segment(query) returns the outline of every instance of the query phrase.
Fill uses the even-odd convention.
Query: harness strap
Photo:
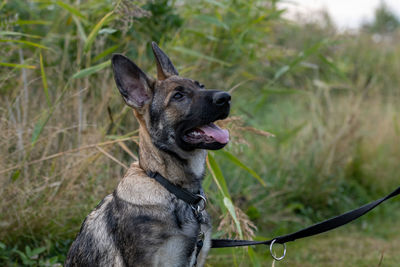
[[[206,200],[201,189],[197,195],[181,187],[175,185],[166,179],[158,173],[148,172],[149,177],[153,178],[171,193],[175,195],[178,198],[190,205],[197,220],[199,224],[204,223],[203,221],[204,219],[201,212],[205,208],[206,204]],[[200,228],[196,243],[196,260],[194,266],[198,265],[197,264],[197,258],[203,246],[204,234]],[[203,200],[203,206],[200,205]]]
[[[204,196],[203,198],[200,191],[199,194],[195,194],[185,189],[175,185],[166,179],[158,173],[150,172],[148,172],[149,177],[153,178],[171,193],[173,194],[178,198],[182,200],[191,205],[195,205],[199,204],[200,201],[204,200]]]
[[[269,245],[273,242],[282,244],[293,241],[299,239],[312,236],[337,228],[346,224],[362,216],[370,211],[385,201],[396,196],[400,194],[400,186],[395,191],[384,197],[361,207],[329,219],[293,233],[277,237],[270,240],[262,241],[237,240],[225,239],[212,239],[212,248],[236,247],[240,246],[261,245],[259,244]]]

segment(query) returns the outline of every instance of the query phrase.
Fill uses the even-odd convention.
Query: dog
[[[202,191],[202,182],[205,171],[206,150],[215,150],[223,148],[229,141],[229,134],[227,130],[219,128],[213,122],[224,119],[228,116],[230,111],[231,97],[227,92],[207,89],[197,81],[179,76],[178,72],[166,54],[153,41],[152,46],[157,66],[157,79],[150,77],[128,58],[120,54],[114,54],[111,61],[116,85],[126,104],[132,108],[139,125],[139,161],[132,164],[113,193],[105,197],[85,219],[75,240],[71,246],[64,266],[203,266],[211,244],[211,219],[205,210],[196,213],[191,205],[180,199],[155,180],[150,177],[148,173],[158,173],[175,186],[196,194]],[[202,246],[197,246],[201,234]]]

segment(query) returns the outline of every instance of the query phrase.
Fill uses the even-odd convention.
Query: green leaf
[[[271,20],[280,19],[281,15],[285,13],[286,11],[286,9],[277,9],[272,12],[267,15],[266,19]]]
[[[204,179],[202,184],[204,191],[206,191],[207,192],[212,183],[212,176],[210,175],[206,175]]]
[[[221,170],[211,153],[208,153],[208,159],[209,167],[210,167],[213,178],[221,192],[224,197],[228,197],[230,200],[230,196],[228,188],[226,184],[226,182]]]
[[[322,47],[330,43],[328,39],[322,39],[311,46],[304,50],[303,55],[304,58],[311,56],[312,54],[316,54],[320,49]]]
[[[3,0],[1,4],[0,5],[0,10],[6,5],[8,0]]]
[[[41,74],[43,86],[44,91],[46,98],[47,103],[49,107],[51,106],[50,97],[49,98],[48,87],[47,80],[44,68],[43,59],[41,52],[40,55],[40,62]]]
[[[49,48],[40,44],[28,41],[21,40],[5,39],[0,39],[0,42],[6,42],[19,43],[24,44],[30,46],[36,47],[44,49],[49,49]]]
[[[93,66],[90,67],[79,71],[72,76],[72,79],[75,79],[85,77],[97,72],[106,67],[110,66],[111,62],[109,59],[108,61],[106,61],[97,65]]]
[[[100,30],[99,33],[100,34],[112,34],[116,32],[118,30],[111,28],[104,28]]]
[[[345,74],[329,59],[323,55],[321,54],[319,54],[319,57],[321,61],[327,65],[338,75],[343,79],[346,79],[347,81],[347,78]]]
[[[262,186],[266,187],[266,184],[262,179],[255,171],[248,167],[243,163],[236,157],[227,151],[221,150],[217,152],[224,156],[228,159],[233,163],[239,167],[245,170],[256,179],[260,182]]]
[[[44,252],[46,249],[45,247],[40,247],[33,249],[31,252],[31,257],[38,255]]]
[[[101,28],[108,20],[114,12],[112,11],[108,13],[94,26],[94,27],[90,33],[86,41],[84,46],[84,50],[85,52],[89,51],[98,33]]]
[[[108,48],[96,56],[93,60],[95,62],[102,58],[103,58],[108,55],[115,51],[120,45],[118,44]]]
[[[223,201],[225,206],[230,214],[235,223],[237,230],[241,239],[243,238],[243,236],[241,228],[240,223],[236,215],[235,208],[232,202],[228,197],[224,197]]]
[[[18,32],[8,31],[0,31],[0,35],[16,36],[20,36],[33,38],[38,39],[42,38],[41,36],[28,34]]]
[[[16,64],[12,63],[0,62],[0,66],[10,67],[19,68],[35,69],[36,67],[37,66],[22,64]]]
[[[177,46],[172,48],[173,50],[192,56],[203,59],[223,65],[227,66],[231,66],[231,64],[229,63],[213,57],[207,56],[203,54],[193,50],[182,47]]]
[[[26,254],[18,250],[14,251],[20,256],[20,258],[25,265],[29,266],[35,263],[34,262],[33,260],[32,262],[31,258],[30,260],[27,255],[24,255]]]
[[[77,27],[78,34],[79,34],[81,39],[85,42],[86,42],[87,38],[86,34],[82,25],[78,18],[74,17],[73,16],[73,20],[74,20]]]
[[[21,171],[19,169],[17,170],[12,174],[11,179],[13,182],[17,180],[20,176]]]
[[[48,260],[49,264],[52,266],[61,266],[61,264],[57,265],[55,264],[57,264],[59,260],[59,256],[55,256],[49,259]],[[47,264],[46,266],[48,266]]]
[[[211,24],[212,24],[218,27],[225,28],[223,29],[229,30],[229,29],[228,25],[219,20],[215,17],[206,15],[198,15],[194,17],[197,19]]]
[[[54,110],[54,108],[51,108],[50,110],[43,113],[42,114],[38,121],[35,125],[33,131],[31,141],[31,146],[34,147],[38,139],[44,128],[51,116]]]
[[[290,70],[290,67],[288,65],[284,65],[286,66],[281,67],[275,74],[273,79],[276,80],[278,79],[284,74]]]
[[[240,223],[236,215],[235,208],[231,200],[231,199],[226,183],[225,179],[220,168],[211,154],[212,153],[208,153],[208,157],[207,159],[208,165],[211,170],[212,178],[213,176],[214,180],[218,187],[223,197],[222,199],[223,201],[223,207],[225,207],[231,216],[235,223],[237,230],[241,239],[243,236],[241,228]]]
[[[31,257],[31,250],[29,246],[25,246],[25,254],[29,257]]]
[[[18,25],[49,25],[53,22],[52,21],[36,20],[18,20],[13,24]]]
[[[55,3],[62,8],[66,10],[70,13],[84,20],[86,20],[85,14],[84,16],[79,10],[72,6],[68,4],[63,1],[59,0],[55,1]]]
[[[326,44],[327,44],[328,40],[323,40],[318,42],[317,42],[303,51],[298,54],[289,64],[282,67],[275,73],[273,81],[275,81],[290,70],[292,69],[300,63],[305,59],[313,54],[317,53],[322,46]]]

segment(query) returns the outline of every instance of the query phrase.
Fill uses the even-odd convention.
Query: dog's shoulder
[[[166,203],[170,201],[171,195],[166,189],[153,179],[148,176],[144,170],[140,167],[138,162],[136,162],[131,164],[124,177],[120,182],[117,187],[115,191],[116,196],[121,199],[131,204],[138,205],[161,205]]]

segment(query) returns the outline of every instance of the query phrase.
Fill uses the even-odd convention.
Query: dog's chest
[[[205,258],[210,248],[211,244],[211,224],[210,217],[206,211],[203,211],[197,214],[189,205],[181,201],[177,201],[176,205],[177,210],[175,212],[177,227],[186,237],[186,247],[182,250],[188,252],[189,260],[189,266],[201,266],[204,264]],[[182,241],[176,240],[181,243],[178,245],[182,245]]]
[[[211,226],[210,217],[206,211],[203,211],[199,213],[196,213],[191,206],[184,202],[176,199],[173,203],[175,207],[173,214],[174,219],[176,223],[176,227],[181,230],[182,230],[184,235],[191,237],[198,236],[202,232],[206,230]]]

